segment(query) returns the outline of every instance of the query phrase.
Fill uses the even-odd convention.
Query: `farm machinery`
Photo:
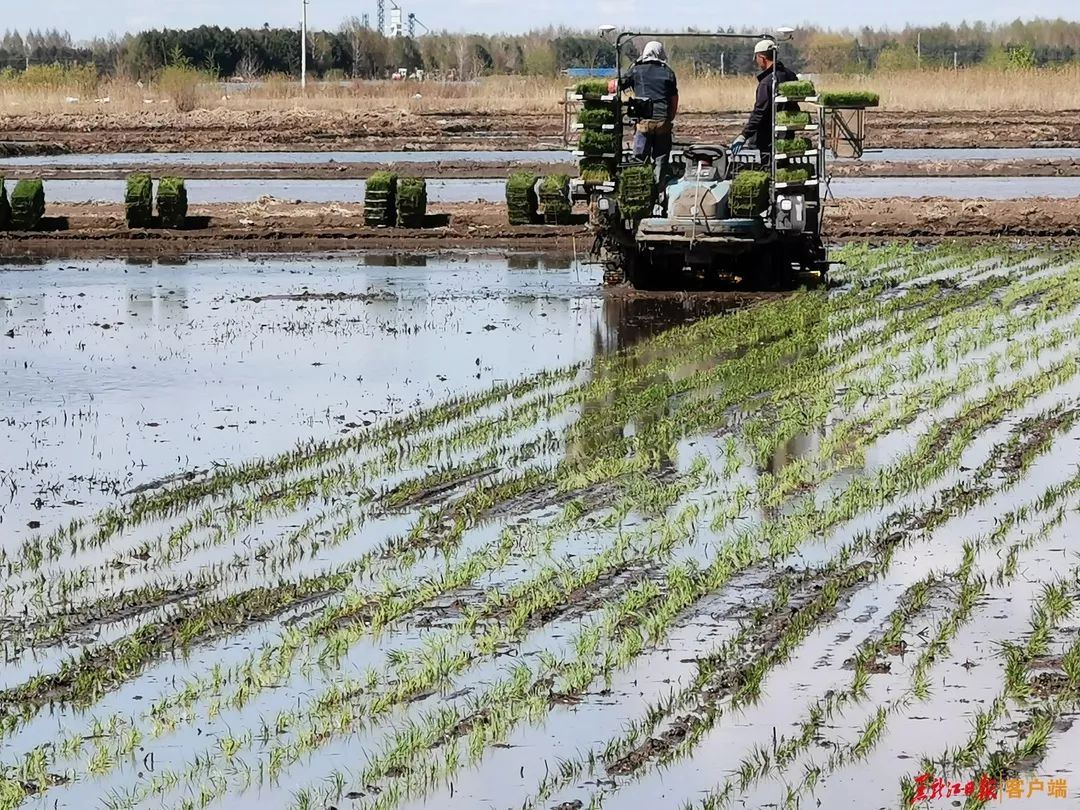
[[[592,261],[604,266],[605,284],[629,283],[637,288],[736,285],[759,289],[789,288],[802,283],[822,283],[828,274],[829,258],[823,230],[823,211],[829,180],[827,140],[841,141],[861,153],[861,108],[841,118],[841,130],[833,119],[836,111],[821,102],[811,82],[774,84],[773,129],[768,147],[734,152],[728,145],[676,142],[668,162],[657,165],[636,162],[624,139],[648,113],[648,99],[624,98],[619,89],[627,46],[639,37],[666,39],[691,36],[755,41],[770,38],[779,46],[791,36],[788,28],[775,35],[677,33],[657,34],[621,33],[615,41],[617,76],[614,93],[605,81],[582,82],[566,92],[564,137],[579,161],[578,176],[570,179],[566,189],[549,187],[547,201],[561,194],[588,206]]]

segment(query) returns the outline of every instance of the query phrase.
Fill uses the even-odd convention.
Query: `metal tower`
[[[385,35],[386,31],[385,8],[385,0],[376,0],[377,12],[377,18],[378,32]]]
[[[408,34],[409,38],[415,38],[416,30],[416,26],[418,25],[423,29],[425,33],[430,33],[430,29],[420,21],[419,21],[414,13],[409,13],[407,18],[408,22]]]
[[[401,8],[395,0],[390,0],[391,11],[389,35],[392,38],[402,37],[405,32],[403,21],[403,13]]]

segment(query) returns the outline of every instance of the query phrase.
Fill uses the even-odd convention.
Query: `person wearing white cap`
[[[628,75],[623,77],[617,91],[633,90],[635,98],[647,102],[649,108],[649,116],[637,122],[633,148],[635,158],[642,161],[651,160],[657,164],[658,172],[670,155],[673,138],[673,122],[678,112],[679,96],[677,77],[668,64],[665,48],[661,42],[651,40],[646,45],[641,55]],[[613,80],[611,90],[616,90]]]
[[[754,51],[755,62],[760,71],[757,75],[758,85],[754,108],[748,122],[740,135],[732,145],[732,151],[737,152],[745,146],[766,152],[771,150],[772,140],[774,95],[773,80],[774,73],[778,84],[797,80],[798,76],[776,59],[776,43],[769,39],[763,39],[756,44]],[[790,109],[797,111],[799,105],[793,104]]]

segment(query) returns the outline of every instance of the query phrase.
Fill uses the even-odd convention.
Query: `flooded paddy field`
[[[0,373],[5,447],[16,448],[1,477],[0,808],[471,808],[846,807],[917,807],[928,774],[978,808],[993,781],[1043,786],[1026,807],[1065,807],[1078,800],[1076,707],[1080,699],[1080,361],[1080,251],[1043,246],[845,247],[830,289],[763,298],[600,293],[595,274],[564,257],[540,255],[203,260],[174,265],[58,262],[0,268]]]

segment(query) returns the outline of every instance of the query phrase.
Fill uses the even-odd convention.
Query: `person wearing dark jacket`
[[[635,98],[647,101],[651,111],[649,117],[637,123],[633,147],[635,158],[643,161],[651,159],[659,166],[667,161],[672,148],[673,122],[678,112],[679,94],[676,73],[667,65],[665,48],[660,42],[652,41],[645,46],[641,56],[628,75],[622,78],[618,91],[633,90]]]
[[[771,151],[772,143],[774,92],[773,78],[775,73],[777,85],[790,81],[796,81],[799,77],[781,62],[776,60],[776,43],[770,40],[761,40],[755,47],[754,59],[760,71],[757,75],[758,85],[754,108],[748,121],[741,134],[732,145],[733,152],[737,152],[744,147],[759,149],[763,154]],[[784,110],[799,111],[798,103],[790,103],[783,106]]]

